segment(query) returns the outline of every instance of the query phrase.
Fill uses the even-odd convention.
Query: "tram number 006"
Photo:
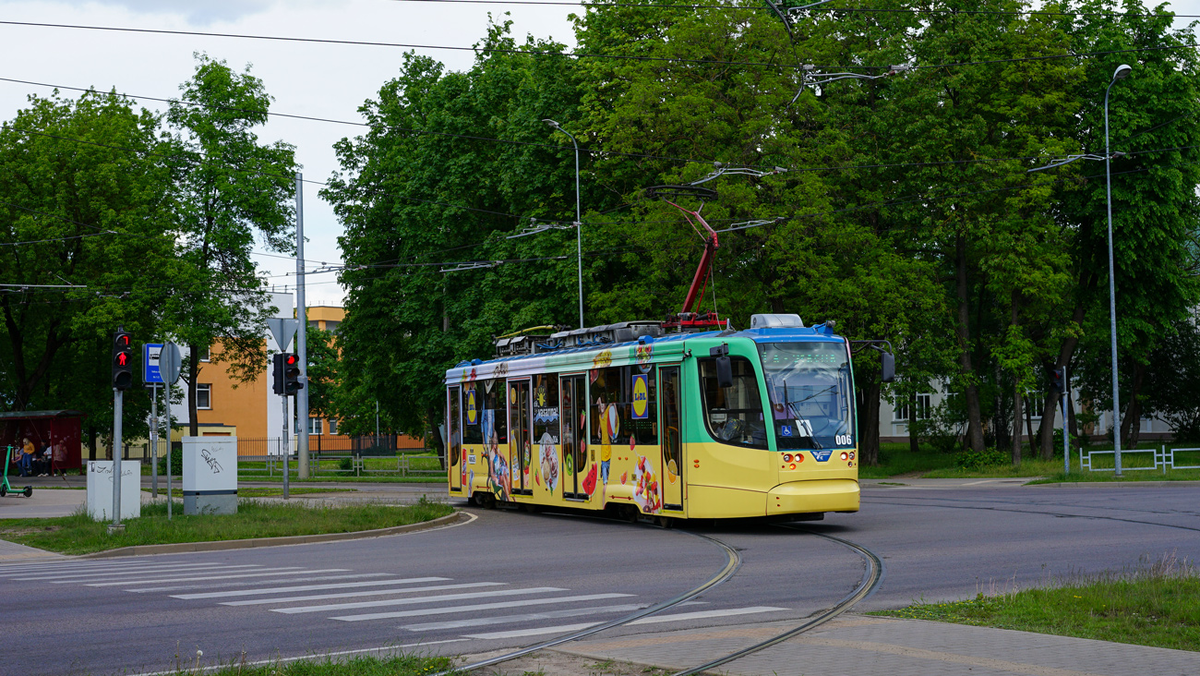
[[[842,446],[846,446],[851,444],[851,435],[848,434],[844,435],[836,435],[835,441],[837,445]]]

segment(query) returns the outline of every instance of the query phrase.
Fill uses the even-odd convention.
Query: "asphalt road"
[[[803,530],[823,532],[865,545],[885,559],[884,585],[858,609],[897,607],[918,599],[934,601],[1026,587],[1064,576],[1120,569],[1167,557],[1196,560],[1200,555],[1199,487],[1191,483],[1022,487],[1012,482],[919,482],[865,486],[862,511],[788,529],[744,522],[669,530],[576,516],[471,510],[480,518],[462,526],[392,537],[264,549],[0,566],[6,646],[0,674],[139,674],[193,665],[202,650],[201,664],[335,654],[384,648],[450,653],[474,653],[537,642],[580,625],[612,619],[683,592],[712,577],[726,562],[724,552],[697,534],[717,538],[739,549],[744,561],[735,578],[654,622],[609,631],[606,636],[699,626],[748,623],[802,617],[837,601],[858,583],[865,567],[857,554]]]

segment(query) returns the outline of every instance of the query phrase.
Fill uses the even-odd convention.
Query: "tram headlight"
[[[847,452],[843,452],[840,454],[841,460],[845,461],[849,459],[849,455]]]
[[[791,462],[793,456],[789,453],[784,453],[783,455],[783,459],[784,463]]]

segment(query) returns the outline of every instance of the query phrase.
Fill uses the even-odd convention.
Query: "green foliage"
[[[592,4],[574,18],[580,58],[562,58],[561,46],[528,37],[519,54],[506,24],[491,25],[472,69],[451,73],[430,58],[407,55],[400,75],[362,107],[371,131],[337,145],[342,171],[324,192],[346,227],[348,315],[338,340],[345,356],[335,405],[348,430],[373,431],[376,401],[384,428],[421,434],[441,422],[444,369],[463,359],[490,357],[492,336],[532,325],[575,324],[574,228],[509,240],[532,218],[565,226],[574,220],[574,147],[540,120],[553,117],[579,141],[585,322],[592,325],[678,312],[704,245],[675,206],[644,191],[648,186],[702,183],[718,192],[717,199],[673,198],[720,231],[720,243],[700,310],[717,310],[743,328],[753,312],[796,312],[811,322],[831,319],[848,338],[887,338],[898,348],[899,382],[881,387],[873,355],[861,353],[856,368],[863,466],[877,462],[876,407],[948,382],[955,408],[921,435],[951,449],[962,433],[973,450],[1010,443],[1018,395],[1042,412],[1048,401],[1036,394],[1049,367],[1080,364],[1086,398],[1102,401],[1104,325],[1103,186],[1094,164],[1079,161],[1042,174],[1028,172],[1066,154],[1099,153],[1103,91],[1124,49],[1149,49],[1131,77],[1113,88],[1112,127],[1125,152],[1113,198],[1121,211],[1119,287],[1131,287],[1121,312],[1137,315],[1121,328],[1136,406],[1163,407],[1141,395],[1153,353],[1196,299],[1194,256],[1200,123],[1191,32],[1172,31],[1170,14],[1131,2],[1052,2],[1039,14],[1028,1],[988,0],[964,13],[957,3],[885,3],[884,13],[813,13],[785,28],[774,12],[748,5]],[[848,79],[815,86],[799,63],[836,64],[875,79]],[[918,70],[887,76],[879,64],[916,63]],[[446,274],[460,261],[490,261],[494,266]],[[714,167],[740,170],[713,177]]]
[[[198,54],[195,76],[181,86],[183,98],[172,101],[165,119],[174,131],[168,165],[173,174],[180,259],[185,270],[173,280],[172,292],[162,310],[166,332],[188,348],[184,378],[189,388],[191,434],[196,435],[195,387],[201,367],[200,353],[209,347],[213,366],[224,362],[235,379],[249,382],[265,371],[266,358],[260,326],[274,313],[250,255],[257,234],[270,251],[294,252],[295,148],[281,141],[268,145],[260,143],[253,129],[266,123],[270,101],[263,82],[246,72],[239,75],[221,61]]]
[[[173,447],[169,455],[171,463],[171,475],[175,477],[182,477],[182,472],[183,454],[182,447]],[[167,456],[158,458],[158,471],[161,476],[166,476],[167,470]]]
[[[1009,455],[994,448],[988,448],[981,452],[967,450],[955,454],[953,463],[955,467],[970,471],[978,471],[1011,463]]]

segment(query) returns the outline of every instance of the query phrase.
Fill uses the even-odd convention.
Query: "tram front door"
[[[461,490],[463,482],[461,476],[462,469],[460,464],[462,449],[462,432],[460,414],[460,390],[458,386],[448,387],[447,426],[447,432],[446,465],[449,469],[448,474],[449,488],[453,491]]]
[[[509,382],[509,470],[511,474],[511,487],[513,494],[532,495],[529,474],[532,462],[530,396],[530,383],[528,379]]]
[[[670,511],[683,511],[683,498],[682,421],[680,399],[680,368],[676,366],[659,368],[659,400],[661,408],[660,418],[663,432],[661,440],[662,464],[664,469],[663,494],[663,509]]]

